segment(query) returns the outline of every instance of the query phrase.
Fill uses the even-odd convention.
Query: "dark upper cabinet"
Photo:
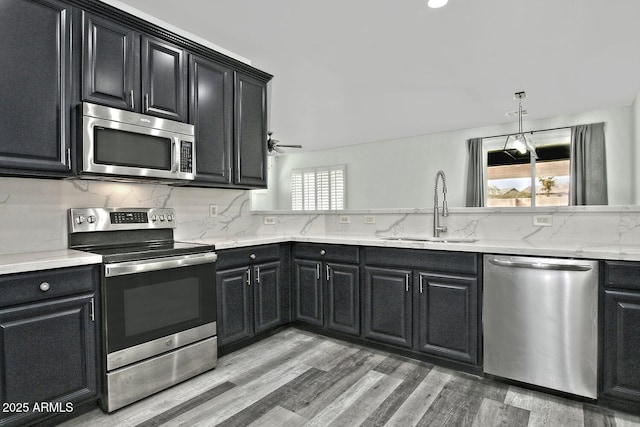
[[[186,51],[172,44],[156,38],[141,34],[121,24],[84,12],[83,17],[83,57],[82,96],[83,100],[178,121],[187,121],[187,56]]]
[[[366,267],[364,285],[364,305],[363,334],[365,338],[370,339],[408,348],[412,348],[412,307],[411,278],[412,272],[408,270],[385,268]]]
[[[83,17],[83,55],[82,96],[85,101],[108,105],[116,108],[133,111],[140,111],[140,69],[139,65],[140,57],[140,37],[134,30],[111,21],[84,12]]]
[[[189,122],[195,125],[196,137],[196,185],[203,185],[230,184],[232,180],[232,160],[233,114],[233,70],[206,59],[193,55],[190,57],[189,78],[190,83],[189,98]]]
[[[53,0],[30,0],[26,1],[2,1],[0,17],[0,62],[2,69],[0,76],[0,172],[8,174],[34,176],[65,176],[71,174],[71,123],[72,71],[71,32],[73,9],[67,4]]]
[[[470,277],[441,276],[423,273],[418,273],[418,286],[414,288],[414,292],[418,292],[418,298],[419,306],[416,332],[418,336],[418,350],[452,359],[475,364],[478,362],[478,339],[479,329],[477,309],[478,293],[477,279]]]
[[[235,76],[234,147],[234,185],[250,188],[265,188],[267,184],[266,170],[267,164],[267,122],[266,111],[267,97],[266,82],[257,79],[237,72]]]

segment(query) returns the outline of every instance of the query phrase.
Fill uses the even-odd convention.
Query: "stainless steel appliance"
[[[484,372],[493,375],[593,399],[597,399],[597,385],[598,347],[597,343],[598,283],[598,261],[527,257],[484,255],[483,307],[484,357]]]
[[[81,175],[85,178],[98,178],[103,177],[134,180],[167,180],[175,182],[193,180],[195,175],[195,131],[193,125],[84,102],[82,106],[82,168]]]
[[[176,220],[175,210],[164,208],[85,208],[69,210],[69,248],[103,255],[103,271],[100,296],[102,301],[104,394],[101,403],[103,410],[110,412],[215,367],[217,362],[215,262],[217,258],[213,245],[204,245],[174,241],[173,236]]]

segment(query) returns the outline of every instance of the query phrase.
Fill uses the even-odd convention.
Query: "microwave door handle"
[[[208,263],[214,263],[217,259],[217,254],[213,252],[194,254],[153,259],[149,260],[130,261],[105,264],[105,277],[112,277],[140,273],[148,272],[188,266],[193,266]]]
[[[176,173],[178,169],[178,163],[180,158],[178,150],[178,145],[175,139],[176,138],[172,139],[172,146],[171,150],[173,158],[172,161],[172,167],[171,172]]]

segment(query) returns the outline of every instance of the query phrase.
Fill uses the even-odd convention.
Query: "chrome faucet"
[[[446,179],[444,172],[440,170],[436,173],[435,182],[434,200],[433,225],[433,237],[439,237],[440,232],[447,232],[447,226],[440,226],[439,221],[438,193],[438,180],[441,176],[443,185],[443,193],[442,216],[447,217],[449,213],[447,204],[446,195],[447,194]]]

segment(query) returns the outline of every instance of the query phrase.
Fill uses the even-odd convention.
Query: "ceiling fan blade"
[[[283,145],[279,144],[276,146],[280,147],[295,148],[302,148],[302,145]]]

